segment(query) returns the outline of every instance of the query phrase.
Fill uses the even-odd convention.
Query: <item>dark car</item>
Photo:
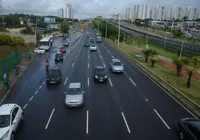
[[[55,62],[63,62],[63,54],[59,52],[58,51],[55,55]]]
[[[90,38],[90,42],[92,42],[93,44],[94,40],[93,38],[92,38]]]
[[[88,35],[87,33],[86,38],[89,38],[89,34]]]
[[[63,45],[64,47],[68,47],[69,45],[69,40],[67,39],[63,41]]]
[[[85,47],[89,47],[90,45],[89,41],[86,41],[84,44]]]
[[[94,75],[94,81],[97,82],[107,82],[107,78],[108,78],[106,69],[104,69],[106,68],[102,66],[98,66],[95,68]]]
[[[48,84],[59,84],[61,82],[62,78],[62,74],[60,69],[58,68],[60,67],[52,67],[52,69],[51,67],[47,73],[46,80],[47,85]]]
[[[200,140],[200,120],[193,118],[182,118],[184,119],[180,119],[178,122],[178,123],[177,127],[179,132],[179,136],[181,140]]]

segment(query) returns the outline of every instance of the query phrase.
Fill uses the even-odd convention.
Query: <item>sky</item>
[[[160,4],[161,5],[173,5],[177,4],[178,5],[189,6],[200,7],[200,0],[2,0],[3,12],[4,14],[13,13],[24,13],[28,14],[45,15],[52,15],[56,16],[57,14],[57,10],[60,8],[64,8],[66,4],[67,3],[71,3],[74,13],[74,18],[81,18],[79,19],[88,18],[92,18],[98,16],[109,17],[113,16],[111,15],[117,13],[125,14],[126,8],[132,5],[137,4],[144,3],[152,5]]]

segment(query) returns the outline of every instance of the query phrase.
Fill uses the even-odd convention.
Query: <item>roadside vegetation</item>
[[[199,95],[200,88],[199,83],[200,85],[200,74],[198,73],[200,70],[200,57],[198,56],[194,56],[193,58],[183,57],[185,56],[180,57],[180,52],[178,53],[173,53],[169,51],[160,48],[154,45],[148,43],[148,40],[145,39],[140,37],[136,37],[130,36],[124,33],[121,33],[120,42],[121,42],[119,48],[117,45],[117,41],[118,30],[114,27],[108,24],[107,23],[108,32],[107,36],[108,40],[113,46],[117,47],[121,50],[130,56],[136,59],[142,64],[148,68],[163,79],[176,88],[184,94],[200,105],[200,93]],[[97,18],[93,21],[94,28],[95,27],[98,31],[98,26],[103,37],[105,37],[105,29],[106,23]],[[160,58],[159,56],[164,56],[167,60],[166,61]],[[135,55],[139,55],[143,57],[140,59]]]

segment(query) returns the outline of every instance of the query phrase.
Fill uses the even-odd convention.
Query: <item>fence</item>
[[[121,30],[126,33],[132,35],[142,37],[147,37],[150,44],[154,45],[160,48],[168,50],[174,52],[180,52],[181,48],[182,48],[182,53],[184,56],[191,57],[196,56],[200,56],[200,47],[199,45],[191,44],[193,43],[188,43],[167,38],[167,39],[151,35],[136,31],[137,30],[132,29],[129,27],[122,25],[121,26]],[[117,25],[118,27],[118,23],[113,22],[109,22],[110,24],[114,24],[116,28]]]
[[[4,59],[0,59],[0,76],[4,75],[3,74],[3,70],[6,69],[7,69],[8,72],[12,72],[14,68],[15,63],[16,64],[20,64],[23,57],[23,53],[19,50],[16,52],[11,53],[8,57]]]

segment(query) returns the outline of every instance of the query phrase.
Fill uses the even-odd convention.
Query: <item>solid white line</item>
[[[43,87],[41,86],[38,88],[41,89]]]
[[[67,83],[68,79],[68,77],[67,77],[64,83],[65,85]]]
[[[88,64],[88,69],[89,67],[89,62]]]
[[[154,111],[162,121],[169,130],[170,128],[167,124],[159,114],[154,108]]]
[[[10,92],[10,88],[8,91],[1,101],[2,104],[3,102],[6,98]]]
[[[74,62],[72,65],[73,68],[74,64]]]
[[[103,64],[104,67],[107,67],[105,66],[107,65]]]
[[[102,58],[102,56],[100,55],[101,60]]]
[[[55,107],[52,111],[48,121],[46,125],[45,129],[47,129],[51,119],[53,114],[55,110]]]
[[[88,58],[89,60],[89,56],[88,54]]]
[[[148,99],[145,100],[148,101]]]
[[[43,86],[45,83],[46,82],[43,82]]]
[[[31,101],[32,100],[34,96],[32,96],[29,101]]]
[[[109,52],[111,51],[107,50],[108,53],[111,53]]]
[[[114,58],[114,56],[112,55],[113,60]]]
[[[86,134],[88,134],[89,124],[89,111],[87,109],[86,120]]]
[[[89,76],[88,78],[88,87],[89,85]]]
[[[109,79],[110,85],[113,86],[110,78]]]
[[[131,133],[130,129],[127,122],[123,112],[121,112],[123,118],[126,126],[129,133]]]
[[[130,78],[129,78],[132,83],[136,86],[135,82]]]
[[[28,104],[27,104],[22,108],[25,109],[26,108]]]
[[[35,93],[36,95],[38,93],[38,89]]]
[[[76,57],[77,59],[77,54]]]

